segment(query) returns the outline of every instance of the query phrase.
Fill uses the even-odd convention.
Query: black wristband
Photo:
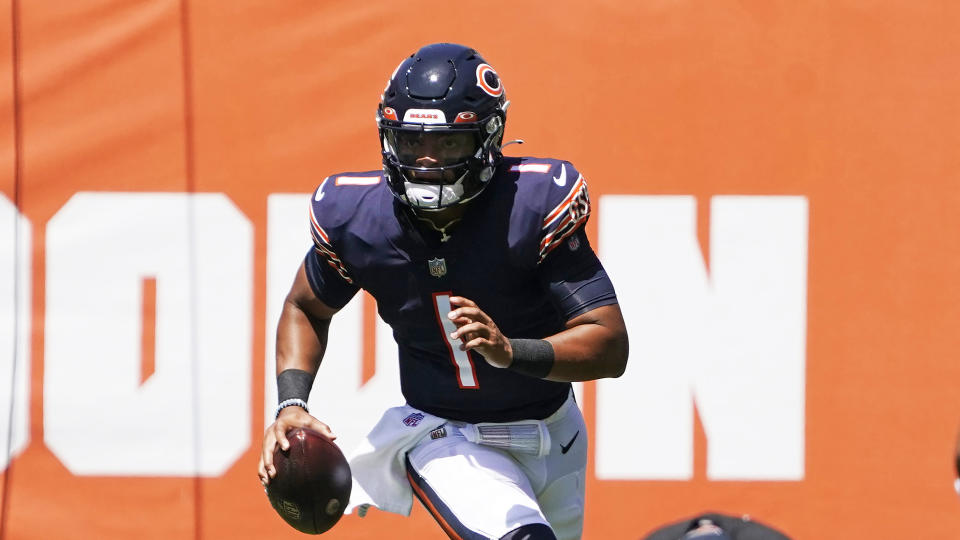
[[[553,345],[547,341],[540,339],[509,339],[513,353],[513,361],[507,369],[529,376],[539,378],[545,378],[551,371],[555,361]]]
[[[298,399],[307,401],[313,381],[314,376],[306,371],[298,369],[286,369],[277,375],[278,398],[278,402],[282,402],[293,399]]]

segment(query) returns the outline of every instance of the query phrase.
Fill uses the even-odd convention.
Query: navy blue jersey
[[[379,315],[391,326],[398,345],[402,393],[410,405],[440,417],[471,422],[498,422],[547,417],[568,397],[570,384],[534,378],[488,365],[478,353],[460,351],[447,337],[455,328],[447,318],[450,296],[468,297],[496,322],[504,335],[513,338],[542,338],[562,331],[566,320],[597,307],[617,302],[611,286],[597,294],[560,296],[551,285],[569,274],[575,281],[603,271],[582,230],[591,212],[586,182],[569,162],[550,159],[504,157],[487,189],[468,205],[463,216],[445,239],[425,226],[393,197],[380,170],[328,176],[314,194],[310,208],[311,230],[315,244],[306,261],[308,281],[318,298],[331,307],[340,308],[362,287],[376,299]]]

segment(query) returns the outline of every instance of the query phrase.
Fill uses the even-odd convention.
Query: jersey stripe
[[[569,211],[570,206],[575,198],[579,195],[580,191],[586,191],[586,181],[581,174],[571,188],[571,189],[566,198],[551,211],[544,220],[542,228],[545,229],[555,220]]]
[[[546,255],[562,243],[565,239],[571,235],[588,220],[590,212],[590,203],[586,180],[580,175],[567,196],[544,220],[542,230],[545,233],[540,243],[539,258],[538,263],[543,261]]]
[[[328,236],[319,224],[316,218],[312,205],[311,204],[310,211],[310,218],[313,232],[317,234],[313,235],[315,236],[319,235],[319,238],[325,243],[329,245],[329,238]]]
[[[343,279],[348,283],[352,284],[353,280],[343,263],[333,249],[327,234],[319,224],[314,213],[313,204],[310,208],[311,234],[313,239],[316,252],[323,257],[330,266],[334,268]]]

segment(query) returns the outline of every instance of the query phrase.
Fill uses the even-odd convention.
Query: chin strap
[[[514,139],[516,140],[512,140],[505,143],[500,146],[500,147],[501,152],[503,148],[512,144],[523,144],[525,140],[519,139]]]

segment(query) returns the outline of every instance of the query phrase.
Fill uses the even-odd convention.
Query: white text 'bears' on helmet
[[[398,199],[416,210],[438,210],[471,200],[484,190],[500,159],[506,107],[504,87],[497,73],[475,50],[456,44],[437,43],[425,46],[399,64],[387,84],[377,114],[384,169],[390,188]]]

